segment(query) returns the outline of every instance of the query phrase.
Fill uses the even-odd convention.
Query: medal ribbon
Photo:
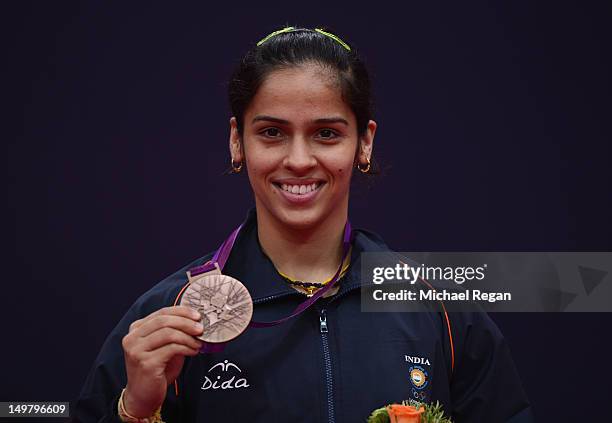
[[[297,316],[303,312],[311,306],[335,285],[341,274],[342,266],[345,261],[350,250],[353,235],[352,228],[349,221],[347,221],[344,228],[343,239],[343,249],[342,258],[339,266],[331,281],[313,295],[299,305],[290,315],[278,320],[263,322],[259,322],[251,320],[248,327],[258,328],[271,327],[285,322],[292,318]],[[244,225],[243,223],[231,233],[229,237],[224,241],[216,252],[211,260],[200,266],[190,269],[190,273],[192,277],[214,270],[218,266],[221,271],[225,265],[240,231]],[[225,343],[214,344],[210,343],[205,343],[201,352],[217,352],[223,349]]]

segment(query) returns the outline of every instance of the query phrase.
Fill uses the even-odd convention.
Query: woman
[[[206,421],[262,421],[347,422],[364,421],[373,409],[399,400],[439,401],[456,422],[530,421],[529,407],[502,336],[485,314],[448,314],[441,310],[424,313],[361,313],[360,308],[360,253],[389,251],[381,239],[367,231],[353,231],[347,239],[349,190],[354,167],[365,173],[371,172],[372,152],[377,125],[371,117],[370,87],[367,73],[355,50],[334,34],[320,30],[287,28],[270,34],[249,51],[230,80],[229,95],[233,116],[230,121],[230,149],[233,172],[247,171],[255,199],[255,210],[250,212],[233,245],[222,272],[243,282],[254,300],[254,320],[273,321],[288,316],[311,295],[322,296],[295,317],[267,328],[250,328],[219,351],[200,354],[201,315],[191,308],[177,305],[187,281],[186,272],[209,261],[212,254],[195,261],[152,288],[137,301],[106,340],[73,411],[78,421],[159,421],[173,422]]]

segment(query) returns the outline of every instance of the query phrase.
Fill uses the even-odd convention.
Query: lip
[[[302,179],[296,178],[283,178],[281,179],[274,179],[272,182],[279,185],[285,184],[292,185],[308,185],[314,183],[322,183],[326,182],[321,179],[313,178]]]
[[[284,199],[291,204],[298,205],[305,205],[314,201],[314,200],[318,195],[327,183],[320,180],[314,179],[303,179],[299,180],[291,179],[284,179],[281,181],[274,181],[272,184],[276,190],[278,190]],[[281,184],[296,185],[307,185],[316,182],[320,185],[315,190],[304,194],[296,194],[287,192],[281,188]]]

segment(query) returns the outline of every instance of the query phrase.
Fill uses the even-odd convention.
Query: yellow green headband
[[[333,34],[318,28],[316,28],[313,30],[332,39],[337,42],[348,51],[352,51],[349,45],[343,41],[337,36]],[[289,32],[296,30],[296,27],[288,27],[272,32],[257,43],[257,46],[260,46],[271,38],[279,34]]]

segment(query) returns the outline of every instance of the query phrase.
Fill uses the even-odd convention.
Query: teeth
[[[306,194],[317,189],[318,186],[316,182],[308,185],[295,185],[281,184],[281,189],[288,192],[295,194],[301,195]]]

